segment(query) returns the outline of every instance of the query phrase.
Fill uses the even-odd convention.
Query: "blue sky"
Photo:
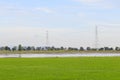
[[[3,45],[7,45],[11,46],[20,44],[24,45],[45,46],[46,40],[46,31],[50,32],[49,33],[49,45],[52,46],[52,45],[57,46],[65,46],[65,47],[69,46],[73,47],[86,46],[84,47],[89,46],[94,47],[95,35],[95,26],[96,24],[99,28],[99,46],[119,46],[120,44],[120,39],[118,34],[120,34],[120,6],[119,4],[120,2],[119,0],[28,0],[0,0],[0,37],[1,35],[0,44]]]

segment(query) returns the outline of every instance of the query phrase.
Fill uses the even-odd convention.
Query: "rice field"
[[[120,57],[80,57],[76,58],[1,58],[0,61],[0,80],[120,80]]]

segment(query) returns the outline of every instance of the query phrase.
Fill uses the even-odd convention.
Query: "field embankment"
[[[44,50],[42,51],[0,51],[0,54],[30,54],[28,53],[37,54],[44,54],[42,53],[46,54],[57,53],[57,54],[61,53],[59,54],[64,53],[74,53],[72,54],[77,53],[120,53],[120,51],[113,51],[115,50],[111,51],[81,51],[77,50],[79,51],[73,50],[72,51],[66,50],[55,50],[51,51],[47,50],[46,51]]]

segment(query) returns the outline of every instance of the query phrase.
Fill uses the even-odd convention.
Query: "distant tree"
[[[55,47],[53,46],[52,45],[51,50],[55,50]]]
[[[5,50],[11,51],[9,50],[11,50],[10,47],[6,46],[5,45]]]
[[[64,50],[64,47],[62,45],[60,49],[63,50]]]
[[[18,51],[22,51],[23,49],[21,44],[19,44],[18,47]]]
[[[32,45],[31,50],[35,51],[36,50],[34,46],[33,47]]]
[[[109,47],[104,47],[104,49],[105,51],[109,50]]]
[[[22,45],[22,50],[25,51],[27,50],[27,47],[25,46],[23,47]]]
[[[119,51],[120,49],[119,47],[115,47],[115,51]]]
[[[115,50],[112,48],[112,47],[108,49],[110,50]]]
[[[86,50],[89,51],[92,49],[89,47],[87,47]]]
[[[12,49],[12,51],[16,51],[17,50],[17,46],[14,46]]]
[[[39,50],[37,51],[41,50],[41,47],[36,47],[36,50]]]
[[[70,47],[68,47],[68,50],[72,50],[72,48]]]
[[[32,50],[30,46],[28,46],[27,48],[28,52],[30,50]]]
[[[62,50],[59,48],[55,48],[55,50]]]
[[[51,50],[51,47],[47,47],[47,50]]]
[[[93,51],[98,51],[100,49],[92,48],[90,49]]]
[[[104,48],[99,48],[99,51],[104,51]]]
[[[73,50],[77,51],[79,49],[77,48],[68,47],[68,50]]]
[[[73,50],[77,51],[79,49],[77,48],[73,48]]]
[[[82,47],[80,47],[80,51],[84,51],[84,48]]]
[[[106,47],[104,47],[104,49],[105,51],[110,50],[115,50],[111,47],[112,48]]]
[[[5,47],[1,47],[0,50],[5,50]]]

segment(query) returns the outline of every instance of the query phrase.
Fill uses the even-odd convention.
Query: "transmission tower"
[[[95,26],[95,47],[98,51],[98,26]]]
[[[47,30],[46,32],[46,46],[50,45],[49,44],[49,34]]]

